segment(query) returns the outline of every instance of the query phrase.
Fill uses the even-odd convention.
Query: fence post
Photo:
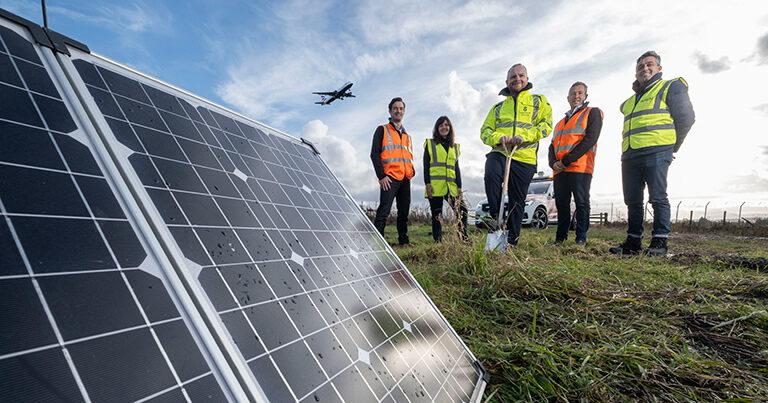
[[[704,214],[703,218],[706,220],[707,216],[708,204],[709,206],[710,202],[709,200],[705,205]]]
[[[737,223],[738,225],[742,225],[741,224],[742,208],[746,202],[742,202],[742,203],[739,208],[738,218]]]
[[[678,221],[679,208],[682,202],[681,200],[677,205],[676,207],[675,222],[676,224]]]
[[[726,224],[726,215],[727,211],[723,211],[723,224]]]
[[[690,211],[689,224],[689,230],[692,226],[693,212],[693,210]]]
[[[613,219],[613,205],[615,204],[611,203],[610,214],[610,220],[612,223]]]

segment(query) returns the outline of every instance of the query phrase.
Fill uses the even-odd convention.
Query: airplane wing
[[[337,95],[337,92],[313,92],[313,94],[320,95],[333,96]]]

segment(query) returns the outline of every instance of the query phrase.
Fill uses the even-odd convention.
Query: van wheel
[[[538,229],[545,229],[548,224],[548,219],[546,211],[543,207],[539,207],[534,211],[531,222],[531,227]]]

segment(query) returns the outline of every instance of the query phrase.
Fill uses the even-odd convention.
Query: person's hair
[[[449,146],[454,146],[455,137],[453,125],[449,118],[446,116],[440,116],[436,121],[433,129],[433,133],[432,137],[434,141],[441,141],[442,137],[439,135],[438,128],[442,123],[447,122],[450,127],[450,129],[447,137]]]
[[[570,86],[569,91],[570,93],[570,90],[577,86],[583,86],[585,94],[588,93],[588,87],[585,83],[580,81],[576,81]]]
[[[402,102],[404,107],[405,107],[405,103],[401,97],[395,97],[390,101],[388,106],[388,110],[391,110],[394,103],[398,102]]]
[[[641,62],[640,61],[643,59],[647,57],[651,56],[655,57],[657,65],[661,67],[661,59],[659,55],[655,51],[651,50],[652,51],[647,51],[644,53],[637,59],[636,64]]]

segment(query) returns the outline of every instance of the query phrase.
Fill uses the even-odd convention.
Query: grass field
[[[486,401],[632,401],[636,400],[691,401],[768,401],[768,238],[750,238],[711,234],[674,234],[670,242],[672,258],[622,257],[607,255],[607,248],[624,240],[624,230],[617,228],[592,227],[587,247],[576,246],[571,239],[560,247],[547,244],[554,238],[554,227],[541,231],[524,228],[520,244],[512,254],[483,254],[484,233],[472,232],[472,244],[463,244],[450,235],[441,245],[432,243],[429,225],[410,226],[412,245],[394,249],[489,372],[491,379],[485,393]],[[387,239],[395,241],[394,226],[388,226]]]

